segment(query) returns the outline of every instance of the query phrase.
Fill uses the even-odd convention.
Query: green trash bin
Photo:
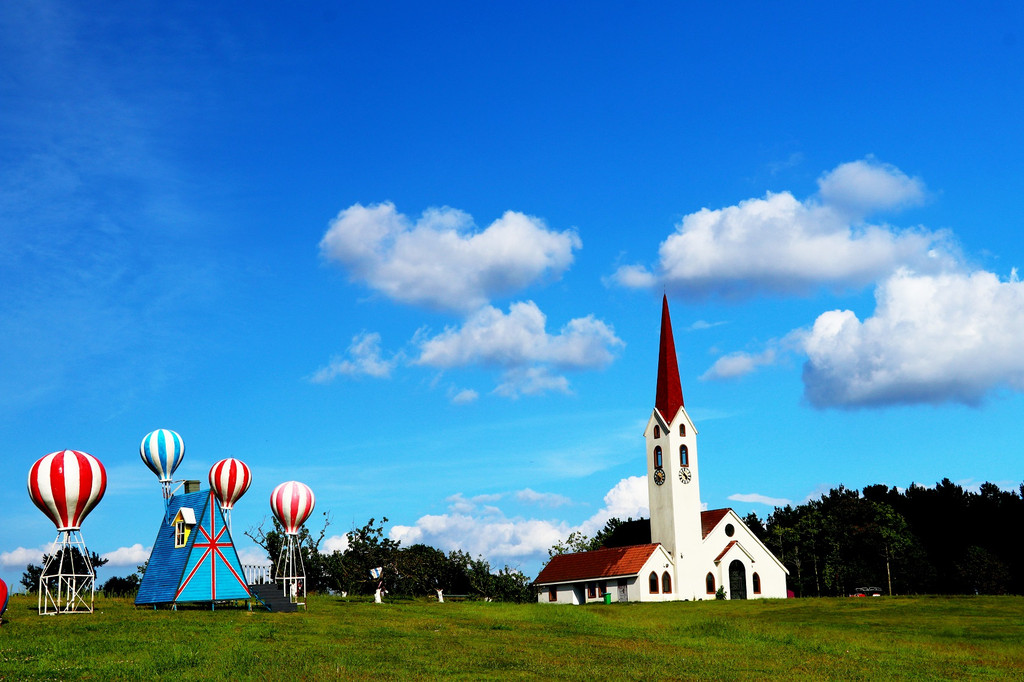
[[[611,602],[611,593],[606,592],[603,595],[604,604],[609,605]]]

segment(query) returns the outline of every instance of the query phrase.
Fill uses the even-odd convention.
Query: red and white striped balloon
[[[291,535],[296,535],[299,528],[309,516],[313,509],[315,502],[314,494],[310,488],[304,484],[296,481],[289,481],[279,485],[273,490],[270,500],[271,508],[274,514],[283,527],[286,534]]]
[[[79,451],[65,450],[48,454],[40,459],[31,467],[28,477],[28,491],[34,504],[54,522],[59,531],[78,530],[85,517],[102,498],[106,487],[106,472],[101,462],[92,455]]]
[[[248,489],[252,481],[251,473],[246,463],[234,458],[227,458],[214,464],[209,473],[209,479],[210,485],[223,510],[231,510],[234,504]]]

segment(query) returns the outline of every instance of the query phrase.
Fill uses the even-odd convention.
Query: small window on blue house
[[[174,530],[174,548],[181,548],[186,546],[192,529],[196,524],[196,520],[193,508],[181,507],[171,522]]]
[[[175,541],[175,547],[180,548],[185,546],[187,541],[187,533],[184,521],[179,519],[174,525]]]
[[[658,576],[655,572],[651,572],[649,578],[649,592],[652,594],[659,594],[659,580]]]
[[[688,467],[688,449],[686,445],[680,445],[679,451],[680,457],[680,465],[684,467]]]
[[[654,450],[654,460],[655,468],[663,468],[663,457],[662,450],[661,446],[656,446]]]

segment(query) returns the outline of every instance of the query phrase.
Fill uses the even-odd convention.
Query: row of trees
[[[1018,491],[1005,491],[987,482],[975,494],[945,479],[932,488],[912,484],[906,491],[881,485],[868,486],[861,492],[841,486],[806,504],[775,509],[765,523],[752,512],[744,521],[790,570],[789,586],[797,596],[835,596],[847,594],[859,586],[877,586],[889,593],[1024,593],[1024,543],[1019,543],[1019,529],[1024,527],[1024,483]],[[448,553],[420,543],[405,547],[385,536],[386,517],[349,532],[346,551],[319,552],[331,520],[325,512],[320,532],[311,533],[306,524],[298,535],[309,591],[369,595],[382,583],[390,595],[433,596],[438,588],[446,593],[521,603],[535,598],[530,578],[508,567],[494,572],[487,560],[456,549]],[[650,521],[612,519],[592,537],[575,532],[549,549],[549,555],[650,542]],[[274,518],[271,530],[258,527],[244,533],[265,550],[272,564],[277,559],[285,535]],[[144,565],[135,575],[108,580],[101,589],[109,595],[129,595],[137,591]],[[30,592],[36,591],[42,567],[29,564],[20,582]],[[94,568],[107,563],[93,552],[90,557]],[[372,569],[382,568],[382,579],[370,577]]]
[[[820,498],[795,507],[776,508],[764,524],[752,513],[745,521],[790,570],[789,587],[799,596],[844,595],[859,586],[877,586],[889,593],[987,594],[1024,593],[1024,548],[1019,541],[1019,530],[1024,524],[1024,483],[1018,491],[1004,491],[992,483],[984,483],[975,494],[945,479],[931,489],[915,484],[904,490],[881,485],[868,486],[861,492],[840,486]]]
[[[58,565],[64,559],[64,564],[68,569],[80,574],[86,573],[88,568],[84,557],[76,547],[59,549],[57,554],[52,555],[44,554],[41,565],[29,563],[22,575],[20,583],[28,594],[34,594],[38,590],[44,567],[52,560]],[[141,576],[145,570],[145,564],[138,567],[137,572],[125,577],[112,577],[96,588],[106,596],[124,597],[133,596],[137,593],[141,580]],[[104,559],[94,552],[89,552],[89,563],[94,570],[108,563],[109,559]],[[50,578],[51,582],[50,587],[51,591],[56,591],[56,578]]]
[[[384,531],[385,517],[378,521],[372,518],[363,527],[347,532],[348,546],[345,551],[320,552],[320,547],[330,523],[329,515],[324,512],[322,529],[315,535],[308,530],[308,523],[301,528],[298,538],[306,575],[306,589],[312,592],[329,592],[362,595],[373,594],[380,582],[390,595],[419,596],[436,596],[436,589],[442,589],[446,595],[461,595],[497,601],[525,602],[534,598],[530,579],[519,571],[506,567],[494,573],[488,561],[458,550],[447,553],[424,544],[416,544],[405,547],[387,537]],[[246,535],[266,550],[271,563],[277,561],[284,538],[281,525],[272,518],[273,528],[265,531],[262,526],[247,531]],[[371,570],[382,568],[382,578],[371,578]]]
[[[306,589],[311,592],[327,592],[366,595],[373,594],[379,583],[393,596],[436,596],[436,589],[442,589],[445,594],[500,601],[525,602],[534,598],[530,579],[520,572],[506,567],[493,573],[489,562],[458,550],[448,553],[420,543],[405,547],[387,537],[384,531],[385,517],[378,522],[371,518],[367,524],[348,533],[347,550],[321,554],[320,549],[330,523],[330,517],[325,513],[321,530],[314,534],[303,525],[298,538],[306,575]],[[273,518],[270,531],[259,526],[244,533],[264,549],[272,564],[277,560],[284,538],[280,524]],[[141,565],[135,573],[125,577],[111,577],[99,589],[107,596],[129,597],[135,595],[147,566]],[[30,594],[37,590],[43,566],[28,564],[20,582]],[[97,568],[108,562],[91,552],[91,564]],[[382,578],[371,578],[371,569],[382,568]],[[76,556],[77,561],[83,564],[81,556]],[[43,565],[50,557],[44,556]]]

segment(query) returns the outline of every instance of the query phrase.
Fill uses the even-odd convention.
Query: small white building
[[[663,298],[659,362],[655,407],[645,429],[651,543],[554,556],[537,577],[539,602],[577,604],[603,599],[606,592],[612,601],[656,601],[714,599],[720,587],[729,599],[762,598],[786,598],[788,570],[752,532],[731,508],[701,511],[697,441],[697,431],[684,406],[667,300]]]

